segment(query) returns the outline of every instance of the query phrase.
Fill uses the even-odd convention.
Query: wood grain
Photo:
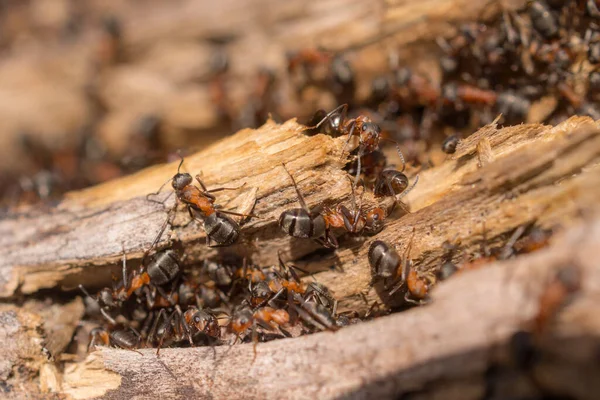
[[[600,131],[597,124],[586,118],[573,118],[559,126],[523,125],[503,129],[487,126],[459,144],[456,154],[438,166],[422,172],[418,186],[405,198],[412,214],[390,216],[385,230],[372,239],[386,240],[402,252],[414,227],[417,233],[411,256],[418,270],[424,273],[438,268],[444,241],[460,240],[463,259],[481,246],[484,222],[490,246],[501,244],[518,226],[534,222],[544,228],[567,226],[589,209],[597,207],[599,173],[595,166],[600,156]],[[206,247],[202,228],[181,211],[169,236],[183,243],[189,264],[211,257],[233,254],[249,256],[259,266],[276,263],[277,251],[281,250],[286,258],[294,260],[308,256],[298,264],[318,273],[315,278],[330,287],[340,301],[341,310],[350,308],[365,312],[373,301],[391,303],[382,287],[373,288],[366,253],[372,238],[342,237],[340,250],[311,259],[309,255],[319,248],[314,242],[289,238],[279,230],[277,220],[282,211],[296,206],[296,196],[280,163],[286,162],[311,206],[323,203],[331,205],[348,200],[351,184],[339,161],[344,138],[333,139],[323,135],[306,137],[294,121],[281,125],[270,123],[257,130],[245,130],[186,159],[185,168],[193,174],[201,172],[209,187],[246,185],[238,191],[224,192],[217,200],[225,209],[236,209],[237,204],[257,202],[254,212],[262,218],[252,220],[242,228],[242,238],[237,245],[217,250]],[[0,267],[3,279],[2,296],[10,296],[17,286],[24,294],[59,285],[70,289],[78,283],[101,285],[108,282],[125,247],[129,261],[134,263],[152,240],[166,217],[164,206],[146,201],[145,195],[158,187],[175,172],[177,163],[150,168],[128,177],[72,194],[55,209],[26,211],[9,216],[0,222],[0,232],[16,232],[4,235],[0,243],[6,255]],[[489,141],[494,160],[483,167],[478,167],[477,144],[484,138]],[[160,246],[167,245],[169,234],[165,234]],[[366,201],[373,205],[374,198],[368,194]]]

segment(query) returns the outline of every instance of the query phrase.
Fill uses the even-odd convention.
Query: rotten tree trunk
[[[600,390],[599,369],[596,356],[600,338],[600,315],[597,303],[600,298],[600,271],[597,267],[597,249],[600,244],[600,219],[596,217],[560,236],[550,248],[512,260],[494,263],[482,269],[465,273],[441,284],[435,292],[430,305],[346,328],[334,333],[328,332],[259,344],[254,361],[252,343],[229,347],[178,349],[164,349],[158,358],[153,349],[142,350],[141,355],[124,350],[102,349],[91,354],[85,363],[66,366],[64,392],[78,399],[102,397],[116,399],[156,397],[167,399],[190,398],[261,399],[348,398],[395,398],[410,394],[419,399],[473,400],[483,398],[486,393],[494,398],[522,398],[553,394],[582,399],[595,399]],[[524,354],[514,352],[508,343],[515,332],[530,329],[531,322],[539,312],[541,295],[558,271],[572,265],[581,273],[582,288],[571,298],[565,298],[541,336],[533,336],[537,362],[524,369],[517,361]]]
[[[419,185],[405,198],[412,214],[389,216],[385,229],[373,238],[388,241],[402,252],[414,228],[416,233],[410,257],[421,274],[436,269],[444,252],[443,242],[461,240],[462,253],[454,256],[462,259],[481,245],[484,223],[490,247],[502,242],[519,226],[534,222],[542,228],[558,228],[568,225],[597,205],[600,175],[594,166],[600,157],[600,138],[598,125],[587,118],[574,118],[555,128],[537,125],[524,125],[501,129],[488,126],[461,142],[455,155],[438,166],[421,173]],[[227,209],[246,209],[256,201],[254,213],[260,216],[244,225],[239,243],[233,246],[217,249],[206,247],[204,230],[181,209],[172,230],[163,235],[160,245],[167,246],[171,236],[184,245],[187,263],[192,264],[211,257],[230,255],[247,256],[258,265],[276,264],[278,250],[288,259],[295,260],[313,253],[319,247],[312,241],[293,239],[283,234],[276,223],[282,211],[297,206],[296,195],[281,163],[286,162],[311,206],[323,203],[331,205],[347,200],[352,189],[339,157],[345,138],[333,139],[323,135],[306,137],[295,122],[290,121],[283,125],[268,124],[257,130],[245,130],[185,160],[185,169],[193,174],[201,172],[209,187],[246,185],[236,191],[222,192],[217,201]],[[125,247],[130,262],[139,257],[152,241],[168,214],[163,206],[146,200],[145,195],[154,191],[176,172],[177,163],[147,169],[134,175],[69,195],[58,207],[47,210],[28,210],[8,216],[0,222],[1,248],[5,256],[0,262],[0,296],[9,297],[18,288],[23,294],[58,286],[68,289],[80,284],[107,284]],[[371,286],[371,277],[366,255],[371,240],[344,237],[338,251],[315,261],[308,257],[298,265],[317,272],[316,279],[327,285],[340,300],[341,310],[353,309],[364,313],[373,301],[390,302],[381,285]],[[480,168],[476,148],[482,139],[489,141],[495,160]],[[374,204],[374,198],[368,194],[364,197],[368,204]],[[175,201],[171,195],[167,207]]]

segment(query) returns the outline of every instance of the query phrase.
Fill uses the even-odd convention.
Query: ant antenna
[[[306,204],[304,199],[299,189],[295,180],[292,175],[287,168],[284,162],[282,165],[285,170],[288,174],[291,179],[298,196],[298,200],[302,208],[306,210],[308,212],[310,212],[310,210]]]
[[[78,286],[81,291],[89,298],[97,304],[102,314],[107,320],[107,321],[113,325],[117,325],[117,322],[109,315],[108,314],[100,304],[98,300],[89,294],[89,292],[82,286],[84,285],[79,284]]]
[[[396,141],[385,138],[381,138],[381,140],[387,141],[395,144],[396,149],[402,164],[402,168],[401,168],[400,172],[404,172],[406,165],[405,159],[399,145]]]
[[[412,191],[418,182],[419,180],[419,175],[416,175],[414,179],[414,181],[412,185],[397,196],[395,196],[396,200],[400,200],[401,199],[405,196],[411,191]]]
[[[177,172],[178,174],[180,173],[180,169],[184,161],[184,157],[181,155],[181,151],[179,150],[178,150],[178,155],[181,159],[181,160],[178,166]]]

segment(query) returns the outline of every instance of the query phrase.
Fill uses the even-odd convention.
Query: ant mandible
[[[181,173],[180,169],[184,161],[182,158],[175,175],[162,185],[157,192],[148,194],[147,197],[158,194],[170,180],[178,201],[185,205],[192,219],[197,220],[196,212],[200,213],[204,220],[204,227],[207,236],[206,239],[208,247],[215,247],[228,246],[236,242],[239,236],[240,228],[238,223],[225,214],[243,217],[258,217],[252,214],[246,214],[223,210],[217,210],[215,204],[216,198],[213,193],[225,190],[238,190],[246,184],[233,188],[222,187],[208,190],[201,179],[199,174],[194,177],[201,187],[201,189],[193,185],[193,177],[188,173]],[[210,241],[214,241],[217,245],[212,245]]]

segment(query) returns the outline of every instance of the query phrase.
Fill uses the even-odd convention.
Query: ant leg
[[[154,239],[149,248],[143,253],[142,260],[142,265],[145,261],[145,258],[149,255],[150,251],[157,246],[163,234],[167,227],[171,222],[170,220],[171,220],[173,213],[174,208],[169,211],[169,212],[166,219],[165,220]]]
[[[233,215],[242,217],[257,218],[261,219],[261,217],[254,214],[247,214],[239,213],[231,211],[223,210],[219,210],[218,212],[225,214]]]
[[[500,260],[508,259],[515,253],[513,247],[516,241],[522,236],[526,229],[526,225],[520,225],[511,236],[505,245],[501,250],[499,257]]]
[[[409,303],[421,306],[429,303],[429,300],[415,300],[408,297],[409,293],[408,291],[405,295],[404,300]]]
[[[191,329],[184,317],[181,309],[178,304],[177,306],[176,304],[175,309],[179,315],[180,320],[181,324],[191,346],[193,347],[194,343],[193,342]]]
[[[145,346],[147,347],[147,340],[149,332],[149,330],[155,318],[155,311],[150,311],[147,317],[145,318],[140,330],[140,335],[142,340],[146,340]]]
[[[157,349],[156,355],[159,356],[159,353],[164,341],[164,340],[167,335],[171,333],[172,327],[172,321],[174,317],[175,313],[175,311],[173,311],[166,320],[164,324],[163,323],[164,329],[158,344]]]
[[[405,196],[412,191],[418,182],[419,180],[419,175],[416,175],[414,181],[412,185],[406,189],[401,193],[397,196],[395,195],[396,200],[399,200]]]
[[[354,223],[353,215],[351,213],[345,206],[341,205],[339,208],[340,214],[341,212],[342,219],[344,223],[344,227],[347,231],[351,233],[355,233],[355,230],[357,226]]]
[[[123,288],[127,291],[128,291],[130,287],[129,286],[131,282],[128,281],[128,277],[126,261],[127,261],[126,256],[125,248],[123,242],[122,244],[123,255],[122,260],[122,270],[123,284]]]
[[[109,323],[113,325],[117,325],[117,322],[107,313],[105,309],[101,307],[100,310],[100,311],[103,316]]]
[[[357,170],[355,179],[353,185],[353,187],[357,185],[360,179],[361,167],[361,161],[363,154],[362,149],[360,149],[358,155],[357,166]]]
[[[156,289],[159,294],[170,303],[171,306],[175,306],[177,304],[173,301],[172,297],[173,293],[172,292],[168,294],[165,291],[162,287],[158,286],[156,286]]]
[[[355,131],[356,123],[354,119],[350,124],[350,129],[348,135],[348,137],[345,143],[340,156],[340,160],[343,158],[345,151],[348,145],[354,134],[354,129]]]
[[[169,183],[170,180],[171,182],[173,178],[172,177],[167,180],[159,187],[158,191],[150,193],[146,195],[146,200],[156,203],[163,204],[166,202],[166,199],[162,201],[154,200],[156,199],[151,199],[150,196],[157,196],[162,190],[167,183]],[[171,193],[169,196],[170,197]]]
[[[393,295],[404,285],[405,281],[402,277],[398,281],[392,288],[388,294],[388,296],[392,296]]]
[[[375,309],[375,308],[379,306],[379,302],[375,301],[371,306],[367,312],[364,316],[364,319],[367,319],[372,314]]]
[[[222,187],[211,189],[206,191],[206,193],[212,193],[229,190],[238,190],[246,186],[246,182],[244,182],[244,183],[236,187]]]

